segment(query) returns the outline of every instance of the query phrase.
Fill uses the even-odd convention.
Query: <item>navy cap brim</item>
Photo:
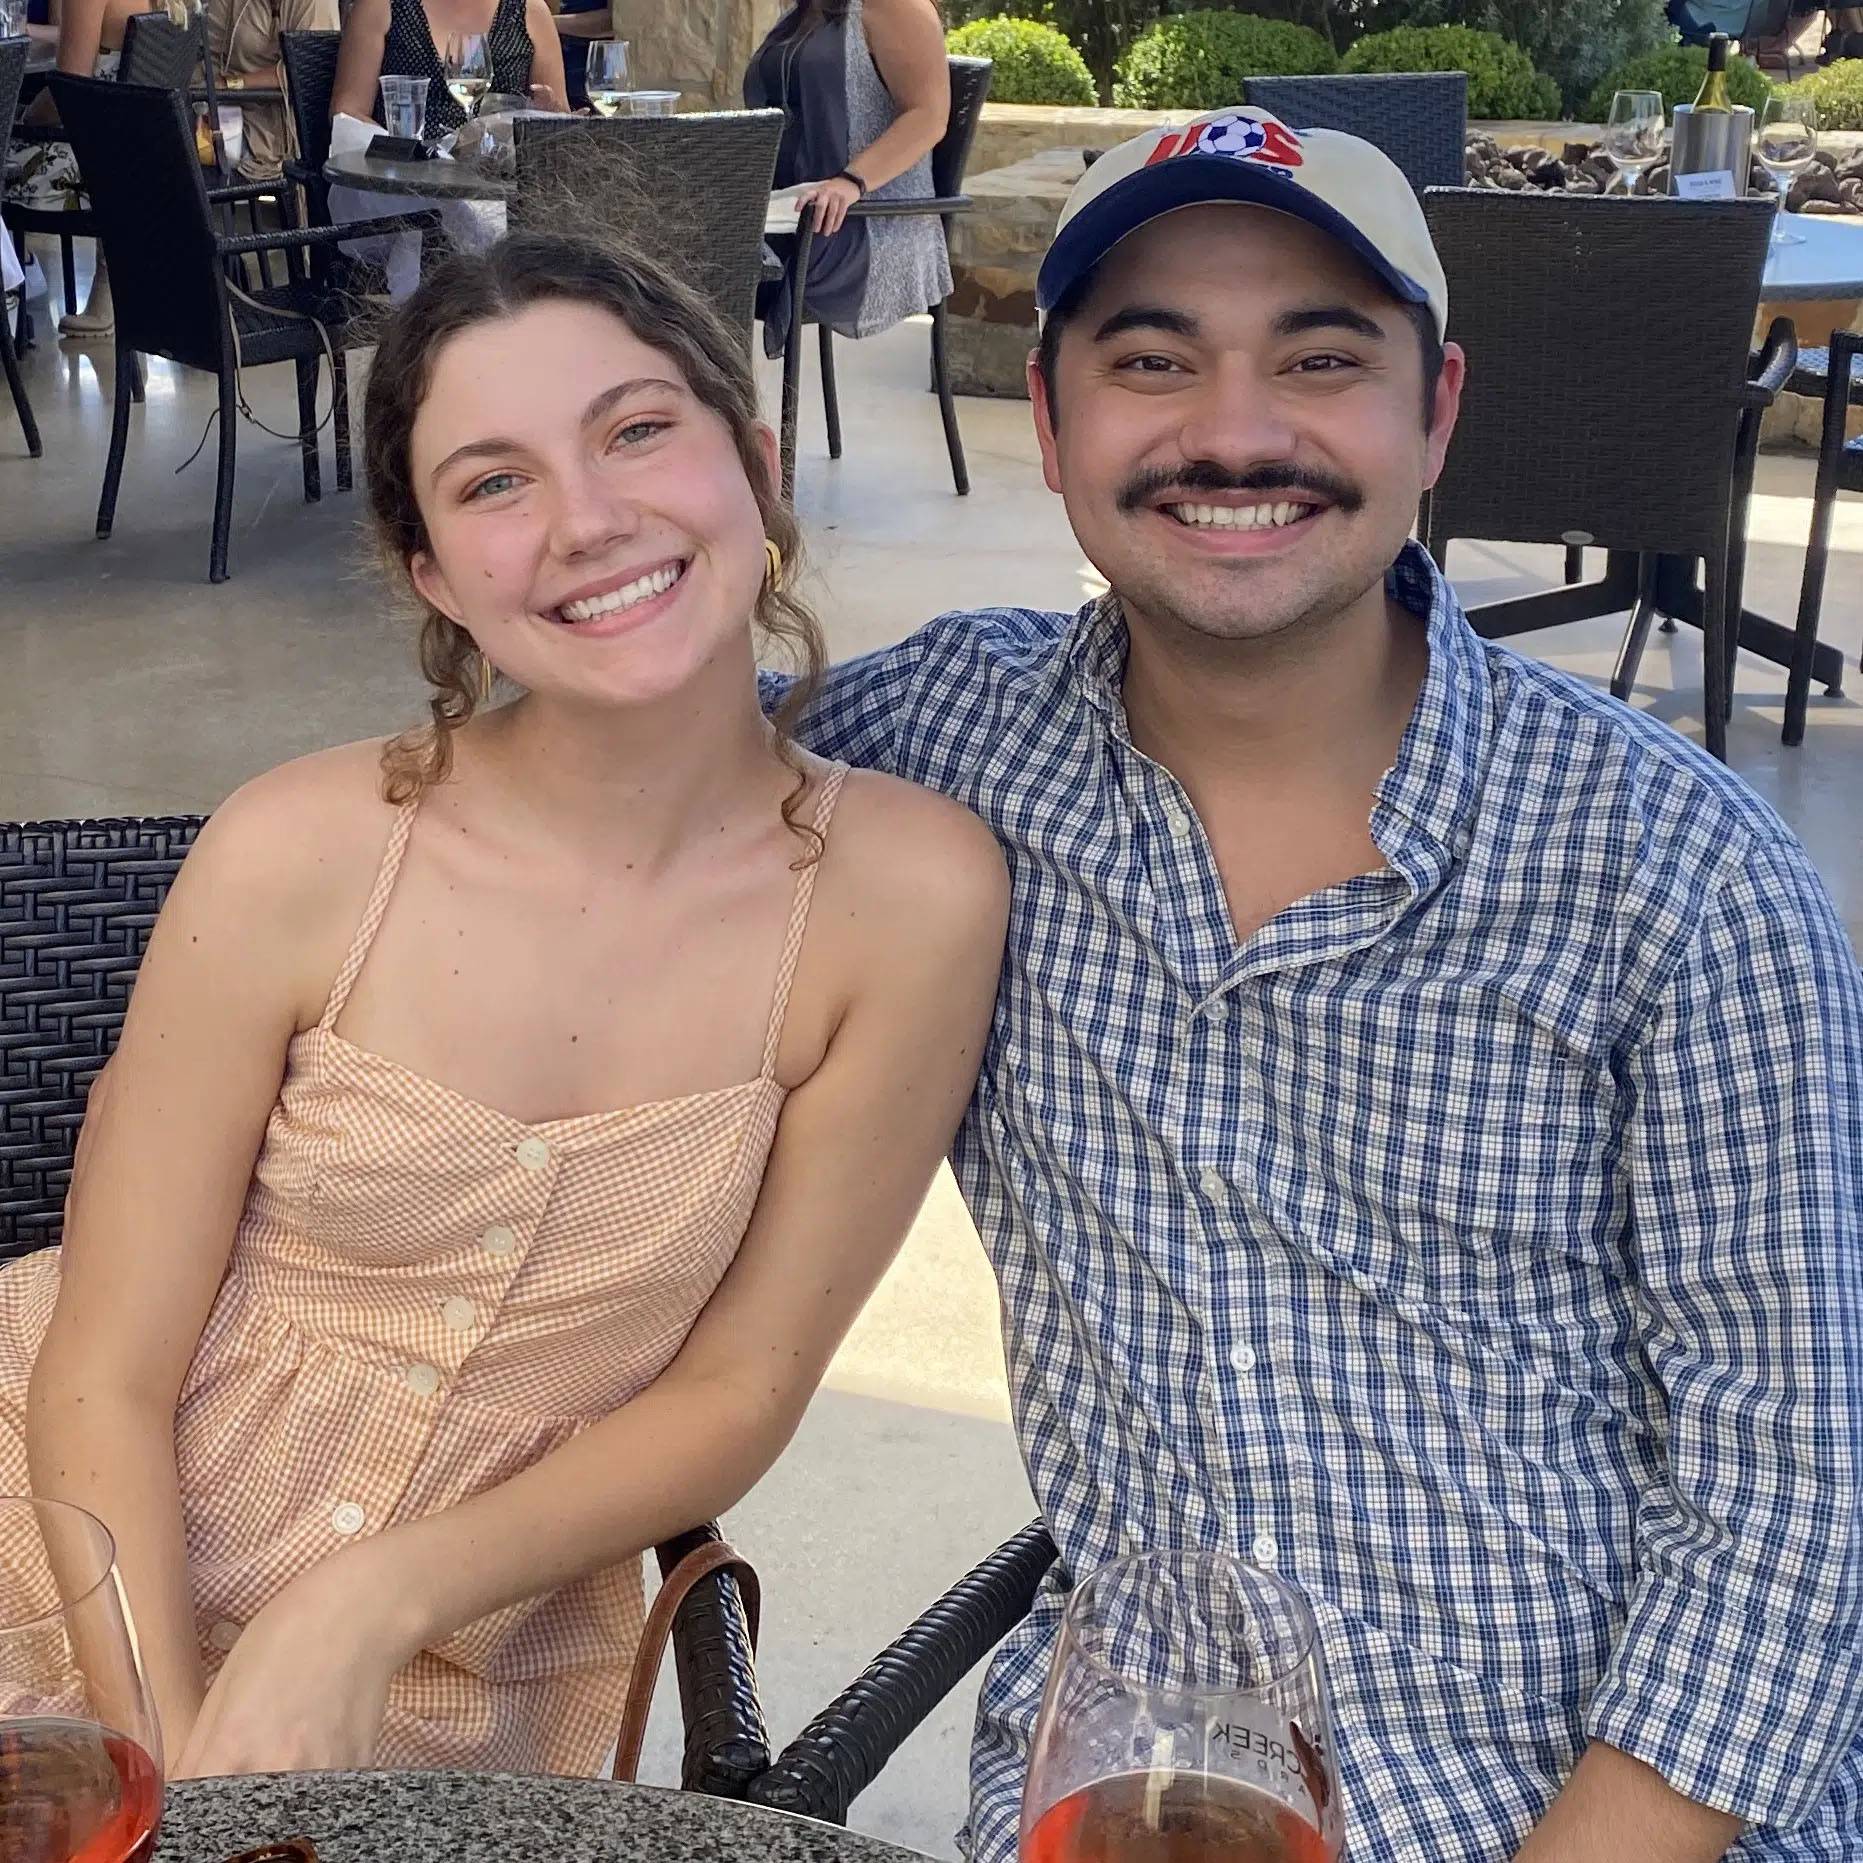
[[[1226,202],[1260,205],[1296,216],[1343,243],[1405,302],[1428,303],[1426,288],[1390,262],[1359,229],[1326,202],[1267,164],[1207,152],[1174,156],[1123,178],[1077,213],[1058,234],[1039,268],[1036,296],[1038,310],[1045,314],[1123,238],[1160,216],[1195,204]]]

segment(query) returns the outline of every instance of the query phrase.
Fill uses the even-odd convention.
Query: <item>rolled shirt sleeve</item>
[[[1610,1665],[1587,1709],[1586,1733],[1649,1764],[1683,1795],[1759,1826],[1789,1827],[1811,1815],[1863,1719],[1859,1492],[1863,1463],[1863,983],[1840,922],[1801,849],[1779,839],[1749,846],[1731,862],[1624,1070],[1631,1103],[1626,1156],[1643,1348],[1667,1399],[1667,1483],[1645,1496],[1638,1518],[1638,1578]]]

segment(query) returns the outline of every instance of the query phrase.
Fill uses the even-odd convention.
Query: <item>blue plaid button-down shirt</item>
[[[1015,883],[1007,961],[986,1067],[953,1160],[1002,1286],[1011,1399],[1033,1488],[1071,1574],[1144,1546],[1206,1543],[1280,1570],[1314,1601],[1330,1671],[1352,1863],[1502,1863],[1538,1819],[1592,1738],[1647,1760],[1684,1793],[1755,1823],[1736,1857],[1826,1863],[1863,1856],[1863,1529],[1863,986],[1845,935],[1800,846],[1754,795],[1670,730],[1473,634],[1448,588],[1414,545],[1393,569],[1393,591],[1428,627],[1429,673],[1370,822],[1386,867],[1297,902],[1236,948],[1213,858],[1184,790],[1128,740],[1121,700],[1124,625],[1110,603],[1068,617],[1008,609],[953,616],[833,675],[802,733],[819,750],[944,790],[984,816],[1004,842]],[[973,1754],[972,1854],[1008,1863],[1029,1739],[1064,1597],[1059,1576],[988,1671]]]

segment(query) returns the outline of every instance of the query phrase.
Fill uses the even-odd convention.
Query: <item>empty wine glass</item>
[[[1663,156],[1665,137],[1665,108],[1662,93],[1652,91],[1620,90],[1614,95],[1604,137],[1604,148],[1623,177],[1625,191],[1634,193],[1643,173]]]
[[[1284,1582],[1220,1553],[1184,1550],[1146,1553],[1112,1562],[1076,1585],[1069,1602],[1035,1734],[1022,1811],[1020,1857],[1030,1863],[1337,1863],[1344,1832],[1316,1625],[1304,1600]]]
[[[490,89],[493,74],[490,50],[484,34],[458,33],[449,36],[442,53],[444,83],[453,100],[468,117],[474,114],[481,100]]]
[[[590,104],[595,113],[605,118],[625,114],[629,75],[629,43],[623,40],[605,39],[590,42],[585,82]]]
[[[108,1532],[95,1517],[74,1505],[0,1496],[0,1856],[8,1863],[141,1863],[151,1854],[162,1805],[163,1777],[159,1731]]]
[[[1818,143],[1818,119],[1815,101],[1804,93],[1780,92],[1767,99],[1761,110],[1756,148],[1759,159],[1773,181],[1778,198],[1772,240],[1776,246],[1803,244],[1803,236],[1788,229],[1785,205],[1794,179],[1808,168],[1815,157]]]

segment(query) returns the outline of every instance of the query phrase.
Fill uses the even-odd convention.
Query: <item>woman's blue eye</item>
[[[466,495],[468,500],[476,500],[488,496],[496,496],[518,483],[518,476],[509,472],[491,474],[473,486]]]
[[[614,440],[631,445],[639,444],[666,430],[668,422],[645,419],[628,423],[617,430]]]

